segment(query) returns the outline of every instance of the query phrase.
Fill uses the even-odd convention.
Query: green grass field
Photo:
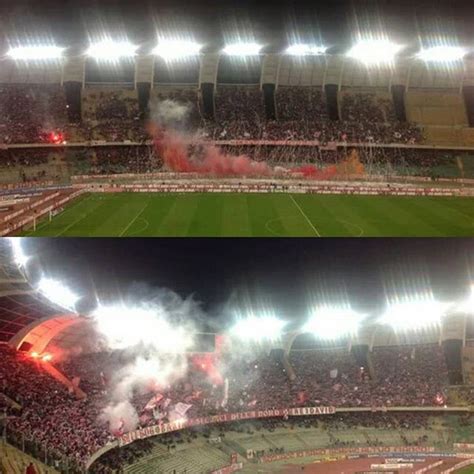
[[[88,194],[75,201],[50,222],[46,219],[38,223],[35,231],[24,231],[22,235],[29,236],[196,236],[301,237],[365,236],[474,236],[474,198],[323,195],[295,194],[190,194],[119,193],[115,194]]]

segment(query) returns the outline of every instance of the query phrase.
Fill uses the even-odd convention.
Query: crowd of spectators
[[[49,141],[51,132],[58,132],[64,129],[67,123],[67,114],[65,94],[59,85],[0,85],[0,143],[36,143]]]
[[[159,170],[162,164],[158,157],[153,152],[152,148],[148,146],[136,146],[132,147],[116,146],[109,146],[105,147],[99,147],[95,148],[95,156],[91,161],[91,165],[87,173],[96,175],[107,174],[138,173],[148,173]]]
[[[3,169],[3,173],[0,177],[0,183],[4,183],[10,181],[26,183],[31,183],[40,182],[51,179],[60,180],[60,175],[57,171],[55,164],[60,164],[54,160],[60,159],[57,154],[52,154],[51,151],[45,148],[38,148],[34,149],[28,148],[22,148],[13,150],[9,149],[3,150],[0,149],[0,170]]]
[[[397,121],[393,104],[389,98],[385,96],[368,93],[362,93],[342,92],[340,97],[341,119],[348,122],[368,122],[369,124],[386,123],[392,123]]]
[[[374,349],[372,360],[378,383],[371,389],[371,396],[379,403],[388,406],[408,405],[415,406],[430,406],[434,404],[443,405],[444,401],[443,387],[448,384],[448,372],[442,348],[436,344],[412,347],[378,347]]]
[[[312,121],[323,122],[328,120],[327,107],[325,96],[321,88],[303,87],[295,86],[287,87],[289,86],[278,87],[275,94],[275,98],[277,106],[277,112],[278,120],[283,122],[302,121]]]
[[[254,86],[221,86],[216,89],[215,102],[215,122],[206,124],[213,129],[213,139],[219,139],[258,138],[262,132],[265,124],[265,111],[262,93],[258,87]]]
[[[199,91],[194,88],[180,88],[158,89],[152,92],[150,103],[150,117],[155,115],[157,102],[168,99],[188,107],[187,120],[188,126],[194,130],[201,129],[204,135],[215,140],[245,139],[278,140],[307,140],[318,141],[323,145],[332,142],[365,143],[394,143],[415,144],[423,141],[422,130],[416,126],[396,119],[393,104],[389,98],[380,94],[340,92],[340,120],[329,120],[325,93],[319,88],[288,86],[278,88],[275,94],[275,120],[267,117],[264,104],[264,95],[258,86],[217,86],[214,99],[214,118],[205,120],[201,111]],[[25,143],[52,142],[51,133],[64,135],[64,140],[87,141],[94,140],[117,141],[142,141],[149,137],[144,123],[139,113],[137,98],[127,90],[87,89],[82,98],[82,117],[79,123],[68,123],[65,94],[59,85],[6,85],[0,87],[0,143]]]
[[[256,357],[224,357],[216,367],[222,376],[220,381],[210,377],[208,367],[198,371],[189,364],[189,369],[181,378],[169,385],[158,387],[162,398],[151,413],[145,406],[157,392],[156,386],[147,385],[132,393],[130,401],[138,414],[140,427],[172,420],[170,410],[177,402],[191,405],[186,415],[190,418],[228,412],[304,406],[362,407],[379,408],[398,406],[443,406],[446,402],[444,389],[448,382],[443,350],[435,344],[403,347],[377,347],[368,356],[367,366],[361,367],[352,354],[346,350],[292,351],[289,358],[293,374],[287,373],[289,365],[279,357],[264,355]],[[8,419],[8,432],[45,448],[51,457],[58,459],[68,458],[74,463],[81,464],[95,451],[114,438],[107,423],[100,416],[110,401],[117,375],[123,367],[133,361],[133,354],[106,352],[76,356],[54,364],[71,380],[75,380],[88,397],[80,400],[49,375],[40,360],[0,344],[0,392],[21,405],[21,412]],[[385,414],[377,419],[384,425],[392,423],[404,428],[420,426],[416,415],[403,415]],[[331,429],[338,430],[340,417],[330,417]],[[363,425],[369,421],[365,412],[357,421]],[[302,423],[299,418],[290,423]]]
[[[263,106],[263,93],[257,88],[229,87],[217,91],[215,109],[216,120],[202,123],[207,136],[215,140],[228,140],[233,139],[248,140],[252,139],[267,140],[305,140],[316,141],[323,145],[333,142],[362,143],[391,143],[416,144],[424,141],[421,129],[415,125],[397,120],[392,102],[387,97],[368,93],[342,93],[340,97],[341,120],[329,120],[325,95],[321,89],[302,87],[288,87],[278,88],[275,95],[276,115],[277,120],[267,120]]]
[[[97,450],[110,439],[110,434],[106,426],[99,423],[100,407],[91,400],[78,400],[61,384],[54,379],[41,367],[41,363],[4,345],[0,345],[0,391],[22,406],[21,416],[9,417],[8,422],[8,434],[23,442],[29,442],[41,447],[57,460],[67,457],[73,465],[81,465],[91,453]]]
[[[140,121],[137,99],[129,95],[127,90],[119,90],[98,89],[96,90],[89,90],[84,96],[82,100],[82,121],[79,128],[76,132],[80,137],[81,133],[85,140],[103,140],[115,142],[123,142],[128,140],[141,141],[140,130],[143,129],[143,125]]]
[[[14,151],[6,149],[7,150],[0,150],[0,167],[5,168],[26,167],[37,166],[48,163],[48,158],[50,154],[50,150],[38,148],[40,149],[19,149]]]

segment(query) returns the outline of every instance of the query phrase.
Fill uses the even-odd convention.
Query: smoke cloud
[[[126,432],[135,429],[138,423],[138,417],[135,409],[129,401],[125,400],[117,403],[108,405],[103,411],[100,418],[102,422],[108,423],[110,431],[117,434],[121,431]]]
[[[192,348],[196,331],[195,322],[202,314],[199,303],[191,298],[183,299],[174,292],[164,289],[152,289],[144,285],[134,285],[130,292],[130,297],[120,304],[100,305],[92,315],[97,329],[105,339],[108,350],[120,350],[120,369],[111,374],[108,381],[108,402],[101,415],[101,420],[107,422],[112,433],[116,433],[124,423],[126,431],[137,428],[139,416],[132,403],[133,398],[143,396],[148,399],[155,393],[164,391],[185,376],[188,370],[187,357],[183,354]]]
[[[174,129],[185,126],[191,113],[190,105],[181,104],[171,100],[167,99],[166,100],[155,102],[150,105],[150,116],[153,121],[165,128],[172,128]]]
[[[358,175],[366,173],[357,156],[358,167],[353,166],[354,157],[352,156],[338,164],[320,168],[311,164],[289,169],[280,166],[273,168],[263,161],[258,162],[245,155],[231,155],[205,141],[199,132],[191,133],[184,131],[191,111],[190,106],[181,104],[171,100],[165,100],[150,105],[150,115],[151,119],[148,125],[148,130],[153,138],[155,147],[159,156],[163,159],[165,165],[170,171],[182,173],[196,173],[217,176],[236,176],[261,177],[285,174],[295,174],[312,180],[330,180],[342,175],[348,176],[348,171],[353,171]]]

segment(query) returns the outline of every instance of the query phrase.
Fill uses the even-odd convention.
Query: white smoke
[[[125,432],[136,429],[138,422],[138,417],[135,409],[129,401],[125,400],[117,403],[108,405],[103,411],[101,417],[100,416],[101,421],[108,423],[111,432],[117,432],[120,428]]]
[[[191,113],[191,109],[190,105],[181,103],[168,99],[161,101],[151,102],[149,106],[151,119],[156,123],[166,128],[179,128],[185,126]]]
[[[109,429],[112,433],[116,431],[123,417],[126,425],[124,431],[136,429],[139,421],[139,414],[131,402],[135,395],[149,395],[150,399],[153,394],[165,390],[184,376],[187,370],[187,363],[186,356],[177,354],[166,356],[156,353],[145,356],[138,355],[129,363],[115,373],[110,384],[109,402],[103,411],[101,419],[109,423]]]
[[[180,355],[171,356],[166,358],[155,355],[147,358],[141,356],[137,357],[134,361],[117,372],[112,382],[113,387],[111,398],[113,402],[124,400],[130,400],[135,392],[140,392],[145,393],[158,388],[166,387],[175,382],[185,375],[187,367],[186,358]]]
[[[151,395],[166,390],[169,386],[185,376],[187,369],[187,358],[185,353],[191,349],[194,343],[194,335],[197,331],[194,323],[202,314],[199,305],[191,298],[183,299],[170,290],[155,290],[143,285],[131,287],[130,293],[139,304],[125,301],[119,304],[100,305],[92,315],[98,330],[104,337],[110,350],[123,349],[128,360],[123,367],[115,371],[109,383],[108,404],[103,411],[102,419],[108,421],[111,431],[120,424],[120,419],[126,417],[129,425],[125,431],[136,428],[139,419],[139,415],[131,402],[135,395]]]

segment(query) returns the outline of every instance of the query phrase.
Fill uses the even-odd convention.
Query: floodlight
[[[24,254],[21,244],[21,238],[17,237],[14,237],[9,239],[12,247],[13,255],[14,262],[20,267],[24,267],[27,262],[29,258],[29,257]]]
[[[45,362],[47,362],[51,361],[53,357],[52,356],[51,354],[46,354],[42,356],[42,360]]]
[[[360,324],[364,317],[364,315],[357,313],[347,306],[321,306],[314,309],[312,316],[303,327],[303,331],[311,333],[317,338],[327,340],[334,340],[346,336],[356,334]]]
[[[133,57],[138,47],[126,41],[118,42],[109,40],[105,40],[100,42],[92,44],[87,51],[87,55],[97,60],[112,61],[128,57]]]
[[[224,53],[231,56],[247,56],[258,55],[262,47],[262,46],[256,43],[245,43],[241,42],[227,45],[223,50]]]
[[[459,61],[463,59],[467,52],[464,48],[460,47],[452,46],[444,46],[440,45],[421,50],[417,55],[418,58],[426,62],[452,62]]]
[[[231,329],[231,334],[240,339],[246,341],[258,342],[278,340],[281,336],[283,327],[288,323],[271,315],[258,317],[253,315],[248,317],[239,319]]]
[[[30,353],[32,354],[30,354],[32,358],[38,358],[39,356],[38,352],[34,351],[32,352]]]
[[[52,302],[57,305],[70,310],[73,310],[75,305],[79,298],[79,297],[61,283],[57,281],[47,278],[42,278],[39,283],[37,288],[40,293]]]
[[[455,306],[455,310],[459,311],[463,313],[472,314],[474,314],[474,284],[472,284],[470,289],[471,291],[470,296],[464,301],[459,304],[459,305]]]
[[[151,345],[158,351],[168,353],[185,352],[192,344],[192,336],[185,328],[176,325],[167,320],[163,311],[159,308],[144,308],[121,305],[105,306],[100,305],[93,314],[100,332],[104,334],[108,340],[111,347],[120,348],[133,347],[140,343]]]
[[[12,48],[8,51],[7,55],[15,60],[47,60],[58,59],[62,57],[62,54],[65,48],[63,48],[56,46],[25,46],[23,47],[18,47]]]
[[[393,329],[397,331],[415,330],[439,325],[441,322],[441,318],[445,313],[448,304],[438,302],[430,297],[417,299],[397,301],[389,305],[383,315],[379,320],[380,323],[390,325]]]
[[[152,52],[153,54],[161,57],[166,60],[170,60],[177,59],[198,55],[202,47],[203,46],[192,41],[160,41],[158,45],[154,48]]]
[[[322,46],[317,46],[306,44],[295,44],[290,46],[286,49],[285,53],[289,55],[299,56],[312,55],[321,55],[326,52],[327,48]]]
[[[377,65],[391,63],[393,62],[396,55],[403,47],[403,46],[393,43],[388,40],[374,40],[370,39],[360,41],[356,44],[347,52],[347,56],[358,60],[367,65]]]

